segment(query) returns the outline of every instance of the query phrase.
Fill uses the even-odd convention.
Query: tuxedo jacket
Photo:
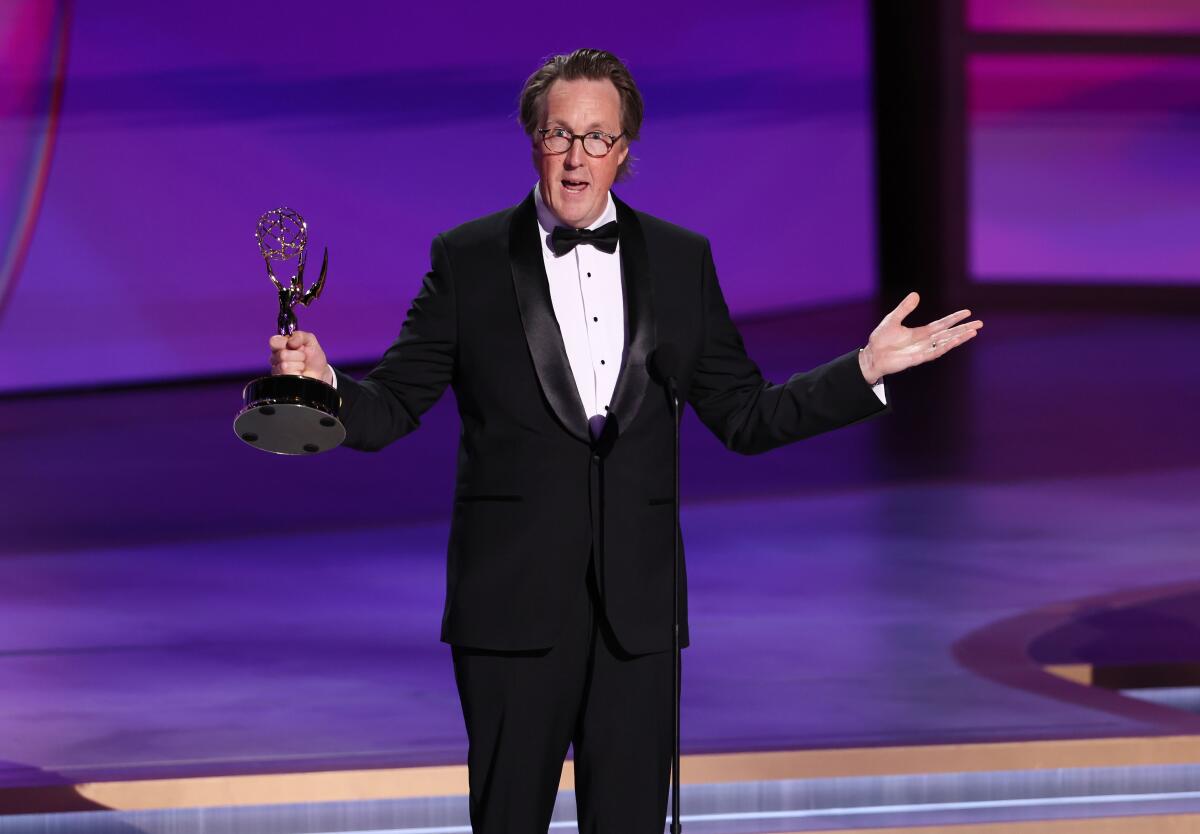
[[[348,447],[374,451],[417,428],[421,416],[451,384],[462,422],[449,544],[442,639],[452,644],[492,650],[530,650],[553,646],[569,605],[576,601],[592,556],[605,614],[622,648],[635,655],[672,647],[672,571],[676,518],[673,503],[673,420],[666,389],[649,375],[648,359],[658,344],[674,346],[680,395],[730,450],[754,454],[885,411],[861,373],[855,351],[779,385],[767,382],[746,352],[723,299],[706,238],[627,206],[615,197],[626,321],[624,359],[601,436],[593,441],[552,307],[532,194],[518,206],[462,225],[434,238],[429,271],[394,344],[361,382],[337,372]],[[686,594],[681,592],[681,640],[687,644]]]

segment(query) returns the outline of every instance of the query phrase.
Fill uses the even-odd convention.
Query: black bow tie
[[[584,229],[576,229],[556,226],[551,233],[551,248],[556,256],[561,256],[569,252],[577,245],[583,243],[591,244],[602,251],[611,254],[615,252],[618,244],[618,223],[614,221],[601,226],[594,230]]]

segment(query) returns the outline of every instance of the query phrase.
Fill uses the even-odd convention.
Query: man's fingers
[[[297,330],[289,336],[272,336],[269,341],[271,349],[271,371],[273,375],[303,375],[310,372],[309,363],[315,355],[321,356],[320,348],[315,336],[309,332]]]
[[[950,328],[944,329],[934,333],[928,338],[933,342],[940,342],[969,332],[973,332],[982,328],[984,322],[977,320]]]
[[[910,314],[915,310],[919,303],[919,295],[915,292],[910,292],[900,303],[898,306],[885,316],[884,322],[891,324],[899,324]]]
[[[281,362],[272,366],[272,373],[276,375],[301,375],[305,369],[305,362],[289,361],[287,362]]]
[[[298,349],[304,346],[315,343],[315,339],[312,333],[304,331],[297,330],[288,337],[286,346],[291,349]]]
[[[920,339],[911,338],[919,329],[910,330],[903,342],[894,344],[885,351],[882,363],[877,356],[877,364],[882,364],[885,374],[897,372],[938,358],[953,349],[973,339],[979,332],[983,325],[982,321],[976,320],[942,330],[933,336]]]
[[[284,349],[282,350],[272,351],[271,362],[274,366],[287,362],[305,362],[307,358],[306,353],[302,350],[291,350]]]
[[[958,332],[956,335],[948,335],[942,338],[935,338],[925,353],[924,359],[926,360],[938,357],[973,338],[978,332],[978,327]]]
[[[932,335],[944,330],[970,316],[972,312],[968,309],[964,309],[948,315],[936,321],[930,323],[918,329],[925,335]]]

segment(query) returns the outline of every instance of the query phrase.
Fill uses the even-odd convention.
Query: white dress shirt
[[[548,280],[552,305],[581,401],[588,418],[605,415],[615,388],[622,362],[625,343],[625,318],[619,243],[614,253],[607,253],[590,244],[580,244],[562,256],[555,255],[550,243],[551,231],[560,224],[543,200],[539,188],[534,187],[534,197],[537,213],[539,238]],[[611,196],[607,196],[604,212],[586,228],[593,229],[616,220],[616,210]]]

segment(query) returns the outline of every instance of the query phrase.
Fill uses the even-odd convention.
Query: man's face
[[[533,161],[539,174],[542,198],[561,222],[574,228],[583,228],[595,221],[605,209],[608,192],[629,149],[626,140],[620,139],[606,156],[599,158],[589,156],[583,149],[581,141],[573,141],[568,151],[560,154],[550,154],[542,144],[541,134],[534,132]],[[545,93],[543,118],[539,128],[561,128],[578,135],[597,130],[610,135],[621,134],[619,93],[610,80],[556,80]]]

